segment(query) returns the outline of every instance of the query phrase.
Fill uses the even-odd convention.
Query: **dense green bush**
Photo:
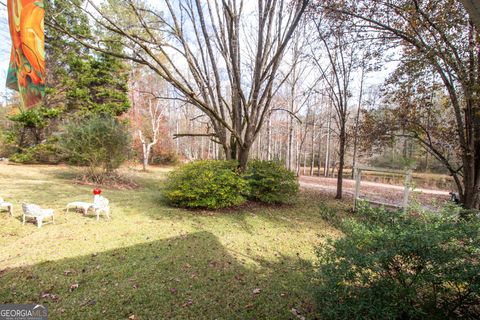
[[[17,151],[17,148],[15,142],[15,136],[11,130],[6,130],[0,127],[0,158],[8,158],[12,155]]]
[[[9,159],[14,162],[21,163],[42,163],[57,164],[63,160],[63,159],[57,147],[55,139],[51,139],[44,143],[39,144],[35,146],[24,148],[22,152],[16,153],[10,156]]]
[[[266,161],[254,160],[248,163],[245,178],[249,187],[249,199],[256,200],[270,204],[273,203],[286,203],[291,201],[296,198],[298,192],[299,186],[297,179],[294,173],[288,170],[281,165],[273,161]]]
[[[65,127],[65,132],[61,137],[59,143],[69,162],[74,164],[85,165],[89,168],[89,174],[95,177],[97,167],[103,170],[102,174],[112,172],[120,166],[126,158],[130,144],[130,137],[127,125],[108,115],[94,115],[92,116],[70,124]]]
[[[15,162],[28,163],[57,163],[61,160],[56,155],[57,151],[55,147],[55,138],[52,134],[55,130],[58,119],[63,113],[63,108],[49,108],[45,106],[41,106],[31,109],[22,110],[18,111],[14,106],[9,106],[0,112],[0,157],[5,157]]]
[[[457,210],[448,209],[440,215],[426,214],[413,217],[400,214],[393,214],[380,209],[367,209],[362,207],[359,220],[350,220],[344,223],[344,237],[336,240],[330,240],[318,249],[319,264],[316,282],[318,307],[324,319],[425,319],[476,318],[480,317],[480,223],[478,217],[467,221],[460,219]]]
[[[238,205],[242,204],[246,200],[244,195],[247,189],[246,183],[237,172],[238,163],[231,161],[220,161],[208,160],[193,162],[185,165],[174,171],[169,175],[164,192],[164,196],[169,203],[176,206],[194,208],[202,208],[215,209]]]

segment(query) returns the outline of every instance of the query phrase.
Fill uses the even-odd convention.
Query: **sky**
[[[11,43],[8,26],[7,9],[5,4],[7,0],[0,0],[0,105],[7,90],[5,86],[6,81],[6,77],[10,55]],[[367,86],[376,85],[381,84],[391,71],[392,72],[395,68],[396,64],[397,63],[384,66],[383,70],[375,73],[372,73],[367,76],[366,83]],[[147,0],[150,2],[152,0]]]

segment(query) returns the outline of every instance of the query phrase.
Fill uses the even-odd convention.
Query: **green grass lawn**
[[[249,205],[237,210],[226,210],[213,212],[193,211],[167,207],[161,200],[161,190],[167,169],[153,168],[148,174],[132,169],[123,169],[123,173],[132,176],[141,187],[136,190],[104,190],[103,195],[111,200],[111,221],[106,220],[103,216],[97,222],[93,214],[86,216],[72,211],[67,214],[64,209],[66,203],[77,200],[92,201],[92,186],[78,185],[72,181],[78,170],[64,166],[27,166],[0,164],[0,196],[14,204],[14,217],[10,219],[6,211],[0,213],[0,303],[42,303],[49,306],[49,319],[159,319],[184,318],[207,319],[295,319],[293,308],[308,319],[316,315],[309,280],[315,259],[314,248],[328,236],[336,236],[340,232],[321,219],[321,210],[346,211],[346,205],[313,193],[302,193],[299,202],[293,206],[273,207]],[[55,209],[55,224],[47,224],[39,229],[32,223],[21,225],[21,201],[33,202],[42,206]]]

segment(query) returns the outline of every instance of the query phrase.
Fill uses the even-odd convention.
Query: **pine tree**
[[[127,111],[130,107],[130,103],[128,97],[128,70],[125,63],[114,57],[100,53],[99,55],[76,58],[72,58],[71,68],[72,76],[67,94],[67,106],[68,110],[84,115],[106,113],[114,116],[118,116]]]
[[[69,118],[76,118],[106,113],[116,117],[128,110],[130,106],[127,93],[128,89],[128,70],[123,62],[116,58],[108,55],[98,54],[86,48],[57,28],[49,24],[55,17],[56,23],[79,36],[87,37],[94,32],[86,14],[77,7],[82,5],[83,0],[73,0],[74,4],[66,0],[45,0],[45,19],[46,23],[45,36],[46,67],[47,71],[46,80],[46,94],[41,106],[33,110],[20,110],[8,119],[14,122],[9,136],[13,137],[16,152],[26,153],[29,149],[45,142],[49,143],[51,135],[60,129],[59,124],[67,122]],[[122,47],[115,44],[113,37],[109,49],[121,51]]]
[[[127,92],[128,88],[128,70],[125,64],[120,59],[110,56],[93,52],[68,36],[57,28],[52,27],[47,24],[47,42],[46,46],[48,70],[47,81],[48,92],[45,104],[49,107],[64,107],[65,116],[75,114],[75,117],[101,113],[106,113],[117,117],[130,108]],[[86,37],[97,31],[89,24],[87,14],[77,7],[82,5],[83,0],[75,0],[75,5],[65,0],[47,0],[47,20],[55,15],[56,22],[76,35]],[[108,42],[109,50],[121,51],[122,48],[112,37]]]

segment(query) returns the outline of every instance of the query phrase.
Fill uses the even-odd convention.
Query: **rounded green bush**
[[[237,172],[238,164],[234,161],[222,161],[208,160],[193,162],[185,165],[174,171],[169,175],[164,192],[164,197],[171,205],[190,208],[200,208],[215,209],[239,205],[247,201],[243,195],[247,192],[247,184]]]
[[[288,203],[293,201],[297,197],[299,186],[297,179],[294,173],[288,170],[281,165],[273,161],[266,161],[254,160],[248,163],[246,172],[244,176],[248,184],[249,190],[249,198],[255,200],[270,204],[277,203]]]
[[[60,138],[59,147],[64,153],[69,163],[89,166],[92,176],[96,168],[102,168],[104,172],[109,174],[120,167],[126,158],[130,144],[130,134],[126,123],[122,122],[108,114],[97,114],[70,123],[65,127],[65,131]]]

